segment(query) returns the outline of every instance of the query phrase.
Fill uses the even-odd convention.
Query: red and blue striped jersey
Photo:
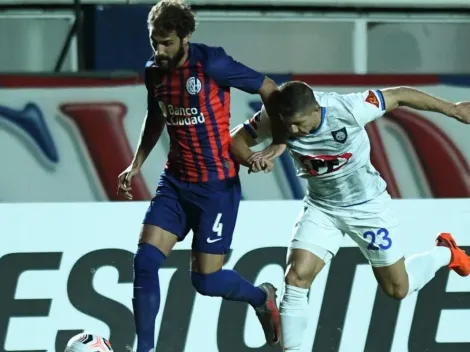
[[[145,78],[148,95],[148,109],[160,108],[166,121],[167,130],[170,138],[170,148],[165,170],[181,180],[192,182],[203,182],[228,179],[237,176],[239,167],[230,151],[230,88],[235,88],[251,94],[257,94],[263,83],[265,76],[233,59],[220,47],[213,47],[190,42],[188,59],[182,67],[169,71],[162,70],[157,66],[152,58],[146,63]]]

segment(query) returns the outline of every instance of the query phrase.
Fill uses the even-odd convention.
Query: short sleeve
[[[269,117],[263,107],[263,108],[259,111],[251,118],[246,121],[243,126],[254,140],[255,140],[257,145],[267,139],[272,138],[271,130],[271,126]]]
[[[251,94],[255,94],[258,93],[265,79],[265,75],[250,68],[232,58],[231,56],[227,55],[223,48],[219,47],[210,49],[207,64],[207,73],[219,86],[227,88],[235,88]]]
[[[370,122],[375,120],[382,116],[386,111],[385,101],[382,92],[379,90],[369,90],[361,93],[351,94],[347,96],[349,96],[353,114],[358,123],[363,126]]]

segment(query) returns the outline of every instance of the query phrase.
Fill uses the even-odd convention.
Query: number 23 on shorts
[[[363,238],[370,242],[367,248],[369,250],[385,250],[389,249],[392,245],[392,241],[390,237],[389,236],[389,232],[386,228],[381,228],[376,231],[377,232],[372,231],[368,231],[363,234]]]

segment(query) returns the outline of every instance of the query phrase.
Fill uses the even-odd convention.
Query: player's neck
[[[189,43],[183,46],[184,50],[184,54],[180,61],[178,62],[177,67],[177,68],[181,68],[185,64],[188,59],[189,55]]]

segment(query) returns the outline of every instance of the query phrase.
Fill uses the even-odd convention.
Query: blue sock
[[[137,338],[137,352],[148,352],[155,347],[154,334],[155,336],[155,322],[160,306],[160,294],[159,277],[158,272],[166,257],[159,249],[152,245],[145,243],[140,243],[134,258],[134,295],[133,302],[134,316]]]
[[[246,302],[254,307],[258,307],[264,304],[266,300],[266,293],[262,290],[241,277],[236,271],[230,270],[221,270],[207,275],[191,272],[191,280],[194,287],[198,293],[206,296],[221,297],[227,300]]]

